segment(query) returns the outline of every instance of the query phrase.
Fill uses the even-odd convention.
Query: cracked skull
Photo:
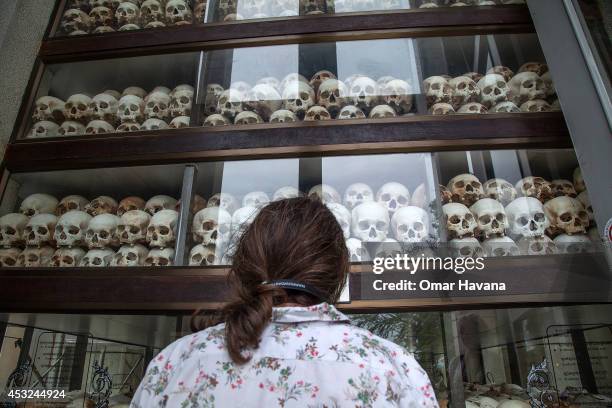
[[[471,174],[465,173],[454,177],[449,182],[447,186],[452,195],[452,201],[461,203],[467,206],[470,206],[480,199],[484,197],[484,193],[482,185],[477,177]]]
[[[141,210],[131,210],[124,213],[121,217],[117,227],[117,233],[120,243],[133,245],[138,243],[142,244],[146,243],[147,229],[151,221],[151,216],[147,213]]]
[[[450,203],[443,205],[442,209],[446,220],[446,226],[449,238],[456,238],[473,237],[477,226],[477,223],[474,216],[465,205],[458,203]]]
[[[544,205],[544,210],[550,222],[550,233],[555,236],[562,232],[569,235],[580,234],[584,234],[589,224],[589,217],[581,202],[577,199],[565,196],[560,196],[547,201]]]
[[[24,230],[24,233],[27,245],[35,246],[39,247],[44,244],[52,243],[53,239],[53,233],[57,220],[57,216],[50,214],[39,214],[30,218]]]
[[[85,238],[89,223],[93,219],[90,215],[83,211],[77,210],[71,210],[62,215],[57,222],[55,227],[54,238],[58,246],[65,246],[70,247],[85,245]]]
[[[139,244],[133,245],[122,245],[112,259],[110,265],[117,267],[127,267],[142,266],[149,252],[147,248]]]
[[[543,236],[549,225],[549,221],[544,210],[542,203],[533,197],[519,197],[506,206],[505,210],[508,218],[509,226],[508,230],[511,236],[516,239],[523,237],[531,238],[536,237]]]
[[[120,222],[120,218],[118,216],[111,214],[101,214],[92,218],[88,226],[85,238],[87,245],[90,249],[104,248],[112,246],[119,246],[119,239],[117,235],[117,227]]]
[[[25,237],[24,230],[29,220],[28,217],[20,213],[10,213],[0,217],[0,246],[4,247],[19,246],[23,245],[25,242]]]

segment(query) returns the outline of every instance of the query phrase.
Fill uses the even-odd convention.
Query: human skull
[[[231,239],[233,242],[237,242],[241,235],[247,227],[251,224],[258,212],[260,208],[252,206],[244,206],[235,211],[232,215],[231,226]]]
[[[344,107],[343,107],[338,115],[337,119],[363,119],[366,117],[364,112],[359,108],[353,105],[349,105]]]
[[[513,185],[507,181],[503,179],[499,178],[494,178],[487,181],[483,184],[483,190],[485,196],[498,201],[504,206],[508,204],[512,201],[517,197],[517,192]]]
[[[85,251],[82,249],[77,247],[71,248],[67,248],[63,247],[56,250],[52,257],[50,266],[55,267],[76,267],[80,261],[85,255]]]
[[[124,95],[119,101],[118,111],[117,114],[119,118],[122,123],[130,122],[132,123],[136,122],[139,123],[143,121],[144,117],[144,108],[145,104],[143,99],[137,96],[133,95]]]
[[[161,2],[157,0],[145,0],[142,4],[140,8],[140,13],[143,24],[147,24],[153,22],[165,22],[165,15],[164,8]]]
[[[428,105],[431,106],[437,103],[450,103],[452,99],[452,95],[453,91],[451,86],[447,79],[441,76],[433,76],[426,78],[423,82],[423,87],[425,92]]]
[[[436,103],[431,106],[429,110],[430,114],[435,115],[446,115],[455,113],[455,110],[451,104],[447,103]]]
[[[103,248],[119,245],[119,239],[117,235],[117,227],[120,223],[120,219],[118,216],[111,214],[101,214],[92,218],[88,226],[85,238],[87,245],[90,249]]]
[[[146,202],[142,198],[134,196],[130,196],[121,200],[119,203],[116,214],[119,216],[121,216],[129,211],[138,210],[144,210]]]
[[[539,255],[549,255],[558,253],[556,246],[552,239],[544,235],[537,237],[524,237],[520,239],[517,243],[519,248],[522,255],[538,256]]]
[[[224,116],[220,114],[212,114],[207,117],[204,121],[203,126],[209,126],[213,127],[218,126],[225,126],[230,124],[230,121]]]
[[[468,72],[461,75],[467,77],[471,79],[475,82],[477,83],[483,76],[482,74],[475,72]]]
[[[136,4],[129,2],[122,2],[118,7],[115,13],[115,17],[119,26],[130,24],[138,24],[140,17],[140,10]]]
[[[508,230],[511,236],[516,239],[523,237],[531,238],[543,236],[549,225],[549,221],[544,210],[542,203],[535,198],[531,197],[519,197],[506,206],[505,210],[508,218],[509,228]]]
[[[483,114],[488,112],[487,108],[483,105],[477,102],[472,102],[462,106],[457,112],[457,113],[466,114]]]
[[[332,118],[330,113],[324,107],[320,106],[313,106],[308,109],[303,120],[308,121],[316,121],[331,120]]]
[[[114,255],[110,262],[110,266],[117,267],[129,267],[142,266],[149,252],[147,248],[139,244],[133,245],[122,245]]]
[[[362,245],[361,239],[354,238],[350,238],[346,240],[346,244],[349,254],[350,262],[362,262],[369,261],[370,257],[366,249]]]
[[[87,35],[88,33],[84,31],[80,30],[76,30],[67,35],[72,36],[76,36]]]
[[[163,129],[167,129],[168,127],[167,123],[164,120],[153,118],[144,121],[140,127],[140,131],[141,130],[153,131]]]
[[[544,202],[553,197],[551,183],[541,177],[536,177],[530,176],[524,178],[520,180],[516,183],[515,187],[519,195],[525,197],[532,197],[536,198],[542,202]]]
[[[246,125],[259,124],[264,123],[263,119],[256,112],[248,111],[244,111],[237,114],[234,120],[234,124],[239,125]]]
[[[482,198],[470,207],[470,211],[475,215],[479,231],[487,239],[493,237],[505,236],[505,231],[508,227],[508,220],[503,205],[495,199],[489,198]]]
[[[471,102],[478,102],[480,99],[480,95],[481,91],[474,80],[466,76],[459,76],[449,81],[449,83],[452,88],[452,106],[456,109]]]
[[[125,96],[130,95],[136,96],[144,100],[145,96],[146,97],[147,93],[143,88],[136,86],[131,86],[124,89],[121,95],[121,97]]]
[[[210,207],[199,211],[194,217],[192,225],[193,241],[205,245],[215,245],[219,247],[224,247],[230,240],[232,217],[229,212],[219,207]]]
[[[58,134],[61,136],[73,136],[84,135],[86,130],[85,126],[79,122],[73,121],[64,121],[58,130]]]
[[[148,228],[147,227],[146,240],[150,247],[164,248],[173,246],[176,238],[176,231],[178,220],[178,212],[172,209],[164,209],[157,212],[151,219]]]
[[[379,90],[376,81],[366,76],[360,76],[353,80],[349,89],[349,99],[351,103],[366,112],[368,112],[376,105],[379,100]]]
[[[170,104],[170,97],[167,93],[160,91],[156,91],[151,93],[144,99],[145,103],[144,110],[144,114],[146,118],[155,118],[165,120],[170,116],[169,108]]]
[[[344,206],[341,204],[332,202],[325,204],[333,214],[340,226],[343,232],[344,238],[347,239],[350,237],[351,221],[351,212]]]
[[[281,97],[277,90],[270,85],[264,84],[257,84],[247,93],[246,106],[250,109],[258,113],[261,117],[266,119],[269,118],[272,113],[280,109],[282,102]]]
[[[496,237],[494,238],[485,239],[482,244],[483,249],[485,253],[485,256],[490,257],[517,256],[520,254],[519,248],[515,242],[511,238],[507,237]]]
[[[374,201],[374,195],[373,191],[369,186],[364,183],[356,183],[349,185],[344,194],[344,198],[343,202],[346,207],[351,210],[360,204],[365,202]],[[384,205],[383,208],[387,208]]]
[[[389,226],[389,218],[387,209],[381,205],[371,200],[370,201],[362,202],[356,205],[352,211],[352,231],[354,236],[358,238],[363,242],[383,242],[387,237]]]
[[[408,189],[402,184],[395,182],[388,182],[381,187],[376,194],[376,201],[387,209],[391,216],[400,208],[410,205],[410,194]]]
[[[481,92],[481,102],[485,107],[490,108],[498,104],[499,103],[507,101],[509,96],[509,89],[506,81],[502,75],[490,73],[481,78],[478,82],[477,85]]]
[[[547,201],[544,205],[544,210],[550,222],[550,234],[555,235],[562,233],[572,235],[585,233],[589,223],[589,217],[581,202],[577,199],[565,196],[559,196]]]
[[[111,9],[103,6],[99,6],[92,9],[89,14],[89,18],[91,26],[93,27],[108,26],[106,27],[112,26],[113,22],[113,13]]]
[[[539,76],[541,76],[548,72],[548,67],[546,64],[537,62],[527,62],[520,67],[518,72],[520,73],[527,72],[531,72],[535,73]]]
[[[265,192],[261,191],[255,191],[246,194],[243,198],[242,203],[242,207],[253,207],[258,208],[262,207],[266,205],[270,202],[270,198]]]
[[[480,199],[484,197],[484,193],[482,185],[477,177],[471,174],[464,173],[454,177],[450,180],[447,186],[452,195],[452,201],[455,202],[461,203],[467,206],[470,206]]]
[[[303,194],[296,188],[291,186],[284,186],[275,191],[273,195],[272,201],[276,201],[284,199],[295,198],[299,197]]]
[[[106,90],[103,93],[113,96],[117,101],[121,98],[122,95],[118,91],[110,89]]]
[[[582,168],[578,167],[573,171],[573,182],[576,192],[580,193],[586,190],[586,186],[582,174],[581,169]]]
[[[101,120],[93,120],[88,123],[85,129],[85,134],[92,135],[97,134],[101,134],[114,133],[116,129],[110,124],[105,121]]]
[[[485,254],[483,249],[478,240],[474,238],[469,237],[467,238],[453,239],[449,241],[449,246],[452,256],[458,258],[479,258],[484,257]]]
[[[370,111],[369,118],[378,119],[384,118],[395,117],[397,116],[396,112],[391,106],[387,105],[377,105]]]
[[[30,133],[25,138],[36,138],[55,137],[59,135],[60,126],[53,122],[44,120],[45,121],[40,121],[35,123],[32,128]]]
[[[218,193],[213,195],[209,200],[206,207],[219,207],[225,210],[231,214],[237,209],[239,208],[239,204],[235,197],[231,194],[221,192],[223,193]]]
[[[113,125],[117,123],[117,112],[119,103],[115,97],[106,93],[102,93],[95,96],[91,101],[90,106],[90,110],[94,119],[101,120],[105,121]]]
[[[43,246],[39,248],[35,247],[32,248],[28,247],[24,249],[19,256],[18,264],[25,267],[47,267],[51,266],[52,258],[55,250],[48,246]]]
[[[412,206],[406,206],[398,209],[393,215],[391,219],[391,229],[395,237],[399,242],[408,243],[424,242],[429,237],[430,222],[428,213],[420,207]]]
[[[508,84],[514,104],[520,105],[530,100],[543,99],[546,97],[546,87],[544,82],[537,73],[527,71],[519,73],[512,78],[508,83]]]
[[[0,246],[4,247],[19,246],[23,245],[25,242],[25,237],[24,230],[29,220],[28,217],[20,213],[10,213],[0,217]]]
[[[174,129],[178,129],[188,127],[190,126],[190,118],[187,116],[179,116],[171,120],[169,127],[169,128]]]
[[[135,122],[125,122],[118,126],[116,130],[117,133],[132,132],[136,132],[140,130],[140,126],[139,123]]]
[[[556,179],[551,181],[552,192],[555,197],[562,196],[566,196],[576,198],[578,195],[571,181],[563,179]]]
[[[65,102],[58,98],[50,96],[44,96],[36,100],[34,112],[32,116],[33,120],[38,121],[51,121],[60,124],[64,119],[64,112]]]
[[[220,97],[224,90],[222,86],[216,83],[211,83],[206,86],[206,93],[204,105],[205,107],[205,112],[210,115],[211,114],[219,113],[218,108],[218,102]]]
[[[447,186],[439,185],[439,193],[442,204],[446,204],[451,202],[452,200],[452,193],[448,190]]]
[[[207,202],[203,197],[197,194],[193,194],[192,199],[191,197],[190,210],[191,214],[194,214],[203,209],[206,208]],[[181,206],[181,200],[178,200],[175,208],[180,214]]]
[[[545,100],[540,99],[536,100],[531,100],[524,103],[520,105],[520,110],[523,112],[544,112],[551,111],[552,107]]]
[[[299,119],[297,117],[292,111],[284,109],[283,109],[275,111],[271,114],[270,119],[270,123],[290,123],[295,122]]]
[[[501,75],[507,83],[514,75],[514,73],[510,68],[503,66],[494,66],[487,71],[486,74],[494,74]]]
[[[144,261],[144,266],[172,266],[175,254],[175,250],[172,248],[164,248],[162,249],[158,248],[154,248],[149,251]]]
[[[193,16],[191,12],[191,9],[185,0],[170,0],[166,5],[166,22],[170,25],[174,25],[191,24],[192,22]]]
[[[60,217],[56,224],[53,237],[58,246],[65,246],[70,247],[85,245],[85,238],[88,226],[92,218],[90,215],[83,211],[77,210],[71,210],[60,216]]]
[[[42,213],[42,214],[33,215],[27,223],[23,233],[25,237],[27,245],[35,246],[39,247],[44,244],[49,244],[53,242],[53,232],[58,219],[55,215]]]
[[[141,210],[135,209],[137,210],[129,210],[122,215],[117,226],[117,235],[121,244],[129,244],[133,245],[138,243],[143,244],[146,242],[147,228],[149,225],[152,217],[147,213]]]
[[[283,103],[283,109],[290,110],[300,119],[304,119],[306,113],[315,103],[315,93],[313,88],[308,83],[297,80],[291,82],[285,83],[282,95]]]
[[[208,266],[217,265],[221,264],[221,259],[217,254],[216,247],[207,246],[202,244],[198,244],[191,249],[189,256],[189,266]]]
[[[85,211],[89,214],[94,217],[101,214],[115,214],[117,210],[118,205],[116,201],[112,198],[107,196],[99,196],[93,200],[85,206]]]
[[[57,208],[59,202],[56,198],[48,194],[39,193],[35,193],[27,197],[22,201],[19,211],[23,214],[29,217],[39,214],[54,214]]]
[[[256,83],[256,85],[263,84],[269,85],[269,86],[273,87],[276,91],[280,92],[281,88],[280,87],[280,82],[276,77],[268,76],[270,77],[266,77],[259,79]]]
[[[93,249],[88,251],[79,262],[78,266],[83,267],[107,267],[110,265],[111,261],[115,254],[115,252],[111,249],[106,248],[102,249]]]
[[[329,78],[320,83],[318,86],[317,96],[318,104],[323,107],[333,116],[337,116],[341,109],[347,104],[349,92],[348,87],[343,82],[333,78]]]
[[[222,115],[228,119],[233,120],[237,114],[243,111],[245,107],[245,103],[247,96],[243,93],[236,89],[229,89],[222,92],[220,96],[217,105],[217,111]]]
[[[9,267],[20,267],[24,266],[23,264],[22,251],[17,248],[4,248],[0,250],[0,268]]]
[[[90,97],[86,95],[82,94],[76,94],[69,97],[65,104],[63,113],[66,119],[69,120],[79,122],[85,124],[89,119],[92,116],[93,112],[90,106],[92,101]]]
[[[405,114],[411,111],[413,103],[413,95],[414,91],[408,82],[400,79],[391,79],[382,86],[382,99],[386,105],[390,106],[398,114]]]
[[[517,105],[512,102],[508,101],[504,101],[506,102],[501,102],[497,104],[490,109],[489,113],[516,113],[521,112],[521,110]]]
[[[428,205],[428,195],[426,187],[424,183],[420,183],[416,188],[413,193],[410,201],[410,205],[415,206],[422,208],[426,208]]]
[[[341,203],[341,197],[337,190],[331,186],[326,184],[320,184],[316,185],[309,190],[308,195],[311,198],[316,198],[320,200],[324,203]]]
[[[90,28],[90,22],[89,17],[84,11],[77,9],[69,9],[63,14],[61,22],[61,28],[64,33],[69,34],[79,31],[87,33]]]
[[[586,190],[582,192],[577,196],[577,197],[587,212],[589,218],[590,224],[590,225],[594,225],[594,215],[592,206],[587,192]]]
[[[107,26],[98,26],[100,27],[96,27],[93,31],[93,34],[98,34],[115,32],[115,29],[111,27]]]
[[[443,213],[446,220],[446,226],[449,238],[457,238],[472,237],[474,236],[477,225],[475,218],[468,208],[464,205],[459,203],[449,203],[442,206]]]
[[[553,241],[558,250],[559,253],[568,254],[588,253],[594,251],[594,246],[592,241],[585,235],[571,235],[563,234],[556,237]]]
[[[153,216],[158,212],[162,210],[174,209],[177,203],[176,199],[166,195],[156,195],[148,200],[145,205],[144,210],[148,213]]]

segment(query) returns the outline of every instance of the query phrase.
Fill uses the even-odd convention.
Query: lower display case
[[[612,404],[612,309],[610,305],[575,305],[556,307],[494,309],[399,313],[383,308],[367,313],[356,314],[348,308],[352,323],[400,345],[412,353],[428,374],[441,407],[464,407],[468,408],[545,406],[608,407]],[[149,361],[163,348],[175,339],[190,333],[188,316],[112,316],[84,315],[13,314],[3,316],[2,326],[3,342],[0,357],[0,377],[2,401],[12,401],[9,396],[22,389],[39,390],[51,388],[64,393],[65,398],[53,401],[53,406],[87,406],[107,402],[109,407],[122,407],[127,404],[140,380]]]

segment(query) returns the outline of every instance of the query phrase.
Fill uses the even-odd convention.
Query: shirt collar
[[[320,303],[320,304],[304,307],[277,307],[273,309],[272,321],[279,323],[295,323],[313,321],[348,322],[351,320],[348,317],[336,309],[334,306],[327,303]]]

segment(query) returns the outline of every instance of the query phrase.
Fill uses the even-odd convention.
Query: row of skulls
[[[205,112],[208,116],[204,122],[204,126],[215,126],[231,124],[250,124],[266,122],[281,123],[303,120],[358,119],[369,117],[374,118],[392,117],[410,113],[413,105],[413,89],[408,81],[385,75],[377,80],[361,74],[350,75],[344,81],[337,79],[335,74],[327,70],[319,70],[309,80],[299,73],[290,73],[281,80],[271,76],[259,79],[254,85],[241,81],[232,82],[227,90],[220,85],[213,82],[206,87]]]
[[[180,128],[189,126],[194,90],[191,85],[181,84],[171,90],[163,86],[156,87],[149,93],[137,86],[128,87],[121,93],[114,90],[107,90],[93,97],[80,93],[70,96],[67,101],[51,96],[44,96],[37,99],[32,117],[34,124],[27,138],[36,138],[60,136],[88,135],[143,130],[154,130],[170,128]]]
[[[78,0],[70,1],[61,19],[60,26],[63,33],[69,35],[77,35],[96,34],[120,31],[138,30],[142,28],[155,28],[169,26],[176,26],[192,24],[194,15],[190,2],[186,0],[126,0],[122,1],[116,0]],[[195,0],[195,17],[201,21],[206,8],[206,0]]]
[[[141,244],[121,246],[116,252],[112,248],[91,249],[87,252],[79,247],[61,247],[57,249],[47,245],[36,247],[28,247],[22,250],[18,248],[6,248],[0,249],[0,267],[107,267],[111,266],[118,267],[149,266],[169,266],[173,264],[175,250],[171,248],[157,248],[149,249]]]
[[[508,5],[524,4],[526,0],[419,0],[419,8],[434,8],[446,6],[454,7],[467,6],[485,6]]]
[[[450,180],[447,187],[441,186],[442,209],[451,245],[464,245],[466,253],[468,247],[477,253],[481,251],[479,239],[485,243],[493,242],[500,247],[497,251],[508,250],[503,254],[550,254],[558,251],[570,253],[593,249],[592,243],[597,241],[597,233],[594,223],[593,212],[579,167],[574,172],[574,183],[568,180],[555,180],[551,183],[540,177],[527,177],[518,181],[515,186],[503,179],[497,178],[491,179],[483,184],[473,174],[461,174]]]
[[[423,89],[426,96],[430,114],[445,115],[455,113],[496,113],[539,112],[561,110],[556,94],[551,75],[546,64],[535,62],[529,62],[522,65],[516,75],[510,68],[503,66],[495,66],[489,69],[485,75],[474,72],[469,72],[454,78],[447,75],[437,75],[426,78],[423,82]]]

